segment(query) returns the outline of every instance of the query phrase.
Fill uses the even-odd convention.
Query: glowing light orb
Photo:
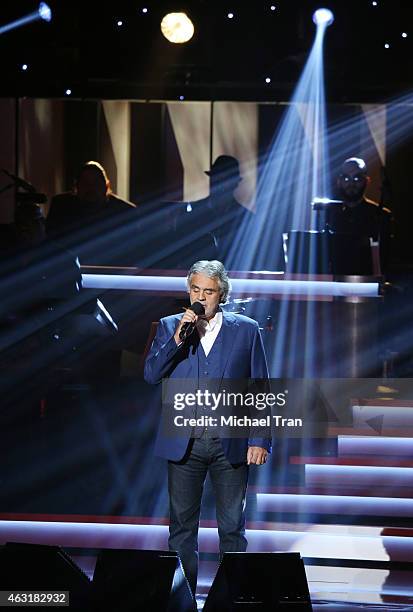
[[[332,24],[334,20],[334,16],[331,10],[330,10],[326,8],[320,8],[315,11],[313,15],[313,21],[317,26],[321,25],[325,25],[328,26]]]
[[[182,12],[177,13],[170,13],[164,16],[161,23],[161,29],[162,33],[169,42],[181,44],[190,40],[194,33],[194,26],[192,22],[186,14]]]
[[[40,18],[48,22],[50,22],[52,18],[52,12],[50,8],[45,2],[41,2],[39,5],[38,12]]]

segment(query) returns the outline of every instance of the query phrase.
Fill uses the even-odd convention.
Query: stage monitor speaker
[[[187,580],[184,574],[179,557],[176,552],[147,550],[107,549],[99,554],[94,574],[93,583],[95,610],[118,610],[124,612],[139,612],[143,611],[160,612],[193,612],[197,608]]]
[[[8,543],[0,548],[0,571],[1,591],[69,591],[69,609],[85,611],[90,609],[92,590],[90,580],[65,552],[60,547],[35,544],[17,543]],[[37,603],[37,607],[45,608]]]
[[[250,612],[310,612],[312,608],[305,572],[304,565],[299,553],[225,553],[221,562],[205,603],[203,612],[238,612],[242,610]]]

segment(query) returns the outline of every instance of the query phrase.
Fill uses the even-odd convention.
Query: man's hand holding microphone
[[[202,303],[198,302],[194,302],[189,308],[187,308],[175,332],[174,337],[176,344],[179,345],[185,341],[192,333],[194,330],[199,317],[205,314],[205,309]]]

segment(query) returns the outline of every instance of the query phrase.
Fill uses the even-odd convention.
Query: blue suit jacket
[[[221,349],[218,355],[219,364],[216,364],[219,378],[246,379],[252,378],[268,379],[268,370],[262,340],[257,322],[243,315],[223,312],[222,337]],[[145,363],[144,378],[150,384],[160,383],[163,378],[175,378],[186,379],[198,377],[198,358],[196,352],[189,350],[186,342],[178,348],[173,336],[182,315],[173,315],[160,320],[156,335]],[[248,445],[263,447],[271,451],[271,438],[244,439],[240,438],[225,439],[221,441],[226,457],[232,463],[245,462]],[[178,461],[182,459],[188,447],[190,437],[164,437],[159,429],[155,447],[155,454],[173,461]]]

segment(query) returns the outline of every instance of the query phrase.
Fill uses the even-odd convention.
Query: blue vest
[[[196,350],[198,361],[198,388],[202,390],[206,389],[208,385],[208,379],[220,379],[221,375],[221,371],[219,362],[222,345],[222,326],[207,357],[200,341]],[[216,433],[211,433],[211,429],[207,430],[201,426],[196,426],[193,431],[191,437],[198,438],[202,436],[206,436],[217,437]],[[197,418],[203,414],[203,407],[197,406],[196,411],[196,416]],[[206,414],[210,414],[209,410]]]

